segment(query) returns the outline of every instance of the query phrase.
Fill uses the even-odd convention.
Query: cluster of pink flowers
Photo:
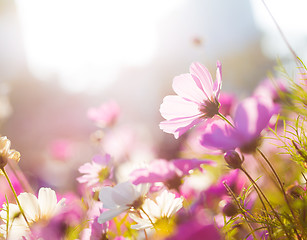
[[[191,64],[190,73],[174,77],[173,88],[177,95],[165,96],[160,108],[160,113],[164,119],[159,126],[164,132],[172,134],[177,139],[184,134],[179,151],[170,154],[174,159],[159,156],[154,150],[160,146],[152,147],[141,138],[134,127],[119,124],[120,109],[115,101],[110,101],[88,111],[88,117],[97,124],[98,130],[93,134],[92,139],[97,151],[91,160],[79,165],[76,180],[77,192],[61,194],[57,193],[49,187],[41,187],[37,194],[20,179],[25,179],[15,167],[21,156],[17,151],[10,149],[11,142],[5,137],[0,137],[0,171],[5,177],[8,184],[0,194],[2,203],[0,229],[0,238],[13,240],[56,239],[104,240],[111,239],[121,240],[128,239],[205,240],[240,239],[305,239],[307,235],[304,230],[307,225],[307,196],[303,181],[289,176],[286,189],[268,158],[274,155],[282,145],[287,150],[290,157],[306,168],[307,140],[304,132],[307,115],[293,111],[287,114],[283,112],[285,103],[295,105],[294,101],[289,101],[291,89],[278,80],[275,85],[266,80],[256,89],[253,95],[239,101],[233,95],[221,92],[222,80],[222,67],[218,60],[215,82],[205,66],[196,62]],[[67,160],[73,153],[69,142],[60,140],[53,143],[51,147],[51,155],[56,159]],[[270,136],[268,127],[272,127],[279,143],[277,147],[267,147],[267,140],[263,136]],[[294,126],[288,130],[285,119],[282,126],[277,116],[282,114],[297,119]],[[277,185],[277,191],[272,194],[283,194],[283,198],[273,199],[279,203],[272,207],[271,199],[266,197],[269,190]],[[253,177],[263,173],[265,177],[257,179]],[[285,135],[278,135],[281,126]],[[288,161],[285,165],[285,175],[288,170]],[[279,207],[286,203],[289,209]],[[289,164],[289,171],[295,172]],[[303,89],[298,83],[297,89]],[[13,193],[8,194],[10,187]],[[260,150],[265,148],[265,154]],[[303,208],[301,212],[298,206]]]

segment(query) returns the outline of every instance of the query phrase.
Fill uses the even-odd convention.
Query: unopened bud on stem
[[[240,169],[243,161],[242,160],[238,153],[236,151],[232,150],[229,151],[228,151],[224,154],[224,158],[227,163],[228,164],[230,168],[236,169]]]
[[[230,217],[234,216],[238,214],[238,209],[237,205],[233,202],[232,201],[228,201],[225,203],[226,202],[222,203],[225,204],[222,208],[222,211],[224,215]]]

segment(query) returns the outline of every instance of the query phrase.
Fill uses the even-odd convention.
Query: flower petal
[[[235,129],[233,128],[227,123],[223,120],[219,119],[215,121],[207,125],[207,126],[204,133],[201,137],[200,144],[207,148],[211,148],[223,150],[225,151],[235,149],[240,143],[241,142]]]
[[[112,209],[112,208],[116,208],[118,206],[114,201],[112,197],[113,188],[108,186],[104,187],[102,187],[99,194],[99,199],[103,204],[103,208]]]
[[[40,188],[38,195],[38,203],[40,207],[40,218],[43,218],[47,216],[48,218],[52,216],[54,214],[57,203],[57,199],[55,191],[49,188]]]
[[[140,193],[136,191],[135,187],[132,183],[128,181],[129,182],[123,182],[118,184],[113,188],[112,197],[113,201],[117,204],[121,206],[124,205],[129,205],[133,203],[140,195]]]
[[[220,94],[220,92],[222,85],[222,67],[220,62],[218,60],[217,62],[217,66],[216,77],[216,81],[214,83],[213,91],[216,99],[218,99]]]
[[[183,74],[174,78],[172,86],[175,92],[180,96],[186,99],[193,101],[197,103],[203,103],[207,98],[205,94],[202,90],[202,88],[199,88],[191,74]]]
[[[165,132],[174,134],[174,137],[177,139],[188,130],[194,126],[204,120],[200,118],[201,116],[201,114],[188,118],[181,118],[163,121],[159,124],[160,129],[164,131]]]
[[[21,193],[18,197],[18,199],[25,213],[27,220],[30,222],[36,221],[40,216],[40,209],[39,204],[37,199],[33,194],[24,192],[25,193]]]
[[[268,98],[262,98],[262,99],[254,97],[250,97],[241,102],[238,106],[235,114],[235,118],[234,122],[236,127],[241,134],[247,141],[255,138],[259,136],[261,132],[268,124],[271,117],[273,113],[273,105],[272,101]]]
[[[103,223],[107,221],[109,221],[115,217],[119,215],[130,208],[126,207],[128,206],[120,206],[122,207],[115,208],[105,211],[100,215],[98,219],[98,223],[102,224]]]
[[[173,95],[169,96],[166,96],[163,100],[163,102],[160,107],[160,112],[162,116],[163,117],[167,120],[178,118],[181,118],[194,116],[200,114],[199,107],[199,105],[193,102],[189,101],[186,100],[181,97]]]
[[[208,160],[190,159],[176,159],[172,161],[172,164],[180,171],[182,175],[188,175],[190,170],[196,169],[202,170],[201,165],[204,164],[213,165],[216,163],[213,161]]]
[[[210,73],[206,67],[201,64],[197,62],[195,62],[191,64],[190,68],[190,72],[192,75],[197,84],[203,91],[207,97],[207,98],[211,99],[211,98],[213,95],[213,81]]]

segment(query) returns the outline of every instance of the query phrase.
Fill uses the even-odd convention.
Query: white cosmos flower
[[[137,224],[130,227],[133,229],[142,230],[148,228],[153,228],[155,224],[156,224],[158,220],[167,219],[171,218],[174,214],[182,208],[183,204],[183,197],[176,198],[175,194],[172,193],[165,190],[160,195],[156,197],[155,201],[147,198],[142,206],[142,210],[139,214],[133,213],[128,214]]]
[[[35,195],[28,193],[22,193],[17,197],[24,212],[28,222],[30,226],[34,223],[41,221],[47,221],[55,215],[60,212],[63,207],[65,203],[65,199],[63,198],[58,203],[55,191],[49,188],[40,188],[37,199]],[[2,211],[0,211],[0,216],[4,223],[0,225],[0,231],[5,237],[7,234],[6,229],[7,217],[9,213],[9,231],[7,238],[13,240],[22,239],[22,237],[28,235],[30,231],[29,227],[20,211],[19,207],[15,204],[9,203],[9,205],[3,203]]]
[[[137,208],[137,207],[142,205],[143,201],[143,196],[148,192],[149,186],[148,184],[143,184],[135,185],[128,181],[126,182],[120,183],[113,187],[102,187],[102,188],[99,194],[99,198],[103,204],[103,208],[108,209],[101,214],[98,219],[98,223],[103,223],[110,220],[133,207],[133,208]]]

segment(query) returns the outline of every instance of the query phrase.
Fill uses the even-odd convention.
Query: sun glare
[[[73,0],[30,0],[26,1],[16,0],[17,7],[21,22],[23,32],[25,49],[30,70],[40,79],[50,78],[50,74],[58,77],[63,86],[73,91],[80,91],[91,86],[98,87],[106,87],[115,79],[122,66],[132,66],[145,64],[153,58],[156,47],[156,26],[160,19],[182,1],[169,1],[166,5],[162,0],[154,1],[133,0],[129,1],[121,0],[112,1],[100,0],[83,1]]]

